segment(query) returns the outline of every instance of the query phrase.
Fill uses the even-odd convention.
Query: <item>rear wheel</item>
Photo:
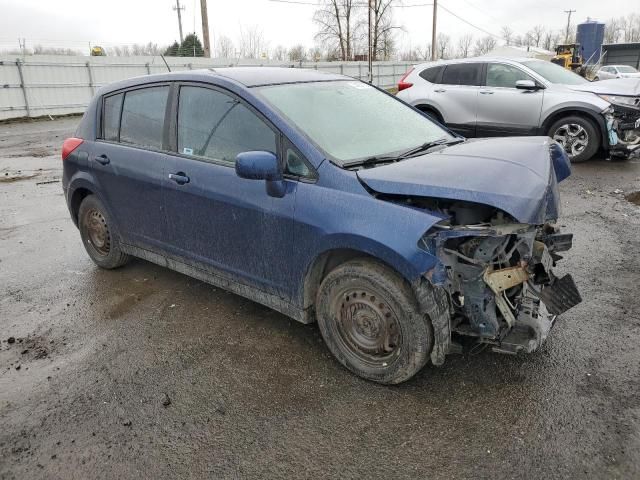
[[[111,269],[119,267],[126,264],[130,257],[121,250],[118,236],[112,221],[101,201],[94,195],[90,195],[85,197],[80,206],[78,216],[78,222],[80,233],[85,249],[92,260],[99,266],[106,269]]]
[[[597,75],[594,79],[594,81],[599,81],[600,80],[598,76]]]
[[[550,128],[548,134],[562,146],[572,163],[579,163],[589,160],[596,152],[600,145],[600,135],[596,127],[593,122],[583,117],[577,116],[567,116],[556,121]]]
[[[408,380],[426,364],[433,345],[433,335],[431,321],[420,313],[416,300],[409,285],[392,270],[378,262],[366,259],[351,260],[327,274],[320,287],[316,303],[317,318],[321,333],[328,347],[338,361],[354,373],[366,379],[386,384],[396,384]]]

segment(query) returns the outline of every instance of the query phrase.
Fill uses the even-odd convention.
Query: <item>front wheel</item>
[[[420,313],[417,302],[409,285],[392,270],[378,262],[366,259],[351,260],[331,271],[322,282],[316,300],[317,319],[321,333],[329,349],[339,362],[352,372],[366,379],[385,384],[396,384],[407,380],[417,373],[427,362],[433,345],[433,332],[430,320]]]
[[[589,160],[596,152],[600,145],[600,136],[596,126],[589,120],[583,117],[577,116],[567,116],[556,121],[550,128],[548,134],[563,147],[569,158],[572,163],[579,163]]]

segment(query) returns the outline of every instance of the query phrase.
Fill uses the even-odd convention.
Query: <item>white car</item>
[[[640,125],[635,125],[640,116],[640,79],[619,79],[592,83],[570,71],[548,61],[529,58],[518,59],[508,58],[477,57],[420,64],[410,69],[398,83],[398,97],[454,131],[466,137],[517,136],[539,135],[552,137],[562,145],[573,163],[589,160],[601,148],[611,154],[625,156],[640,146]]]
[[[594,78],[595,81],[608,79],[621,78],[640,78],[640,72],[633,67],[626,65],[610,65],[601,67],[596,74]]]

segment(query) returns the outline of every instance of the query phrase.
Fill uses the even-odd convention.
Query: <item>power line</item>
[[[502,37],[477,26],[461,17],[447,8],[441,5],[438,7],[441,8],[448,13],[459,20],[468,25],[488,35],[501,40],[504,38]]]
[[[268,0],[269,2],[276,3],[290,4],[308,6],[326,6],[326,3],[308,1],[298,0]],[[405,8],[422,7],[433,6],[433,3],[419,3],[415,4],[407,4],[409,5],[395,4],[392,6],[395,8]],[[352,3],[351,7],[368,7],[368,3],[360,2],[355,2],[357,3]]]

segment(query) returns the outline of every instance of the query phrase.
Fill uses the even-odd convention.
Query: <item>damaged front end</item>
[[[537,350],[545,340],[558,315],[581,302],[581,297],[570,274],[559,278],[553,273],[554,264],[561,259],[560,253],[570,249],[572,245],[572,234],[562,234],[551,223],[540,226],[517,223],[499,211],[489,222],[481,224],[454,225],[448,220],[440,222],[427,232],[421,241],[423,248],[437,257],[440,262],[426,275],[432,285],[441,287],[449,293],[451,316],[450,330],[454,339],[457,335],[463,343],[479,343],[492,345],[495,351],[506,353],[530,353]],[[450,351],[454,351],[456,342],[452,342]]]
[[[640,97],[606,96],[601,96],[606,100],[612,102],[612,106],[604,113],[607,125],[609,137],[609,151],[612,156],[623,157],[628,157],[636,152],[640,152]]]

